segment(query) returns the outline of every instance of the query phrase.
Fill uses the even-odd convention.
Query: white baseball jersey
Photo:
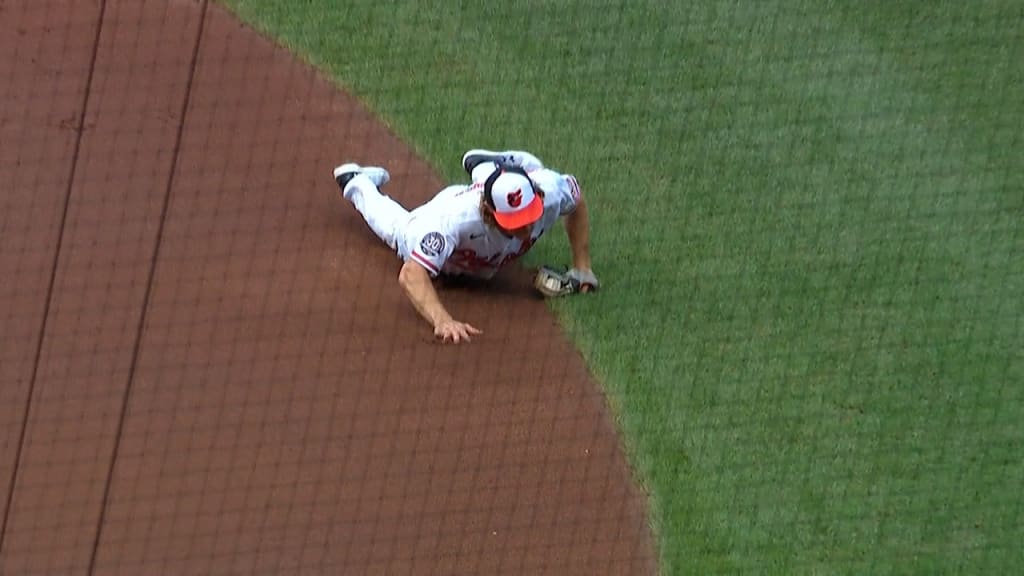
[[[411,259],[427,269],[432,278],[440,275],[465,275],[482,278],[491,278],[504,266],[524,255],[543,234],[555,225],[559,218],[574,212],[582,196],[575,176],[562,174],[546,168],[529,172],[530,179],[544,192],[544,213],[533,225],[529,241],[506,237],[500,230],[484,223],[481,213],[481,200],[484,188],[483,180],[469,185],[449,186],[436,195],[432,200],[413,211],[398,246],[399,255],[405,260]]]

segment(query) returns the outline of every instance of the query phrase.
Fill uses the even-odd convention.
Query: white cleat
[[[390,174],[384,167],[370,166],[364,167],[354,163],[346,163],[334,168],[333,173],[335,180],[347,200],[346,188],[350,181],[358,175],[364,175],[379,188],[390,180]]]

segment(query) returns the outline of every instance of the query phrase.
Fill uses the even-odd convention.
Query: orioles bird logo
[[[513,208],[516,208],[520,206],[522,201],[522,190],[520,189],[515,191],[508,194],[507,199],[509,206]]]

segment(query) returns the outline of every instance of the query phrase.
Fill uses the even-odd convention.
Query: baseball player
[[[483,332],[471,324],[454,319],[441,302],[432,280],[440,275],[465,276],[487,279],[528,252],[538,239],[563,217],[572,252],[573,267],[568,274],[581,292],[596,290],[600,284],[593,273],[589,251],[589,223],[586,206],[575,177],[546,168],[535,155],[522,151],[495,152],[477,149],[463,155],[462,164],[472,183],[447,186],[422,206],[410,211],[379,190],[391,178],[385,168],[346,163],[334,168],[333,175],[345,199],[351,202],[373,232],[404,260],[399,275],[399,283],[420,315],[432,325],[435,337],[445,342],[462,343]]]

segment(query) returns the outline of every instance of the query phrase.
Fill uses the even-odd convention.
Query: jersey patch
[[[419,246],[423,254],[429,257],[436,257],[445,251],[446,243],[443,235],[437,232],[430,232],[423,237]]]

